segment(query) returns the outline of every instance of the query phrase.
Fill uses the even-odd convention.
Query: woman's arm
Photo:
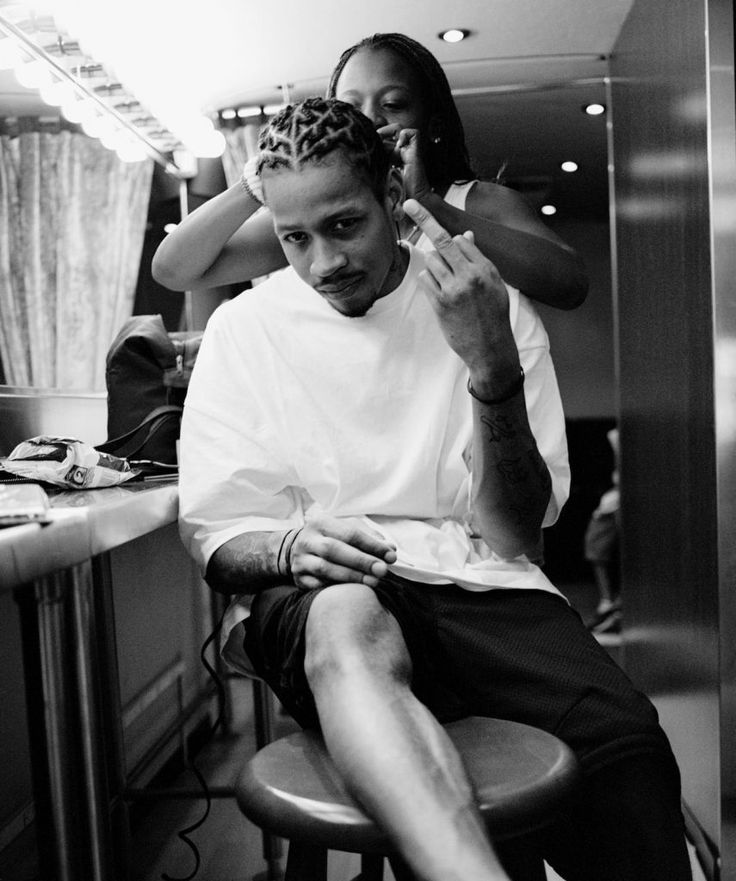
[[[417,129],[398,130],[395,125],[378,130],[385,139],[396,138],[395,159],[402,168],[406,197],[418,200],[452,236],[472,231],[477,248],[497,267],[504,281],[531,298],[562,309],[572,309],[581,304],[587,295],[588,283],[586,272],[578,255],[544,224],[520,194],[508,188],[488,182],[477,182],[468,193],[465,210],[458,209],[445,202],[443,196],[432,191],[420,153],[420,139]]]
[[[246,194],[242,186],[238,183],[208,201],[187,216],[162,242],[155,253],[152,264],[153,278],[164,286],[177,291],[243,282],[277,270],[288,264],[274,232],[270,215],[265,208],[259,211],[260,204]]]
[[[469,192],[465,211],[451,206],[440,196],[432,192],[427,193],[419,200],[452,236],[469,230],[473,232],[477,247],[495,264],[504,280],[530,298],[561,309],[572,309],[580,305],[587,295],[588,281],[582,262],[573,249],[568,246],[543,223],[519,194],[509,188],[486,182],[478,182]]]

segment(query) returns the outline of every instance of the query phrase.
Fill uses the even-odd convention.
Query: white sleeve
[[[243,350],[229,321],[231,310],[226,306],[215,311],[205,332],[186,398],[180,443],[179,524],[182,540],[203,571],[215,550],[230,539],[245,532],[287,529],[303,521],[302,494],[294,487],[291,472],[280,455],[280,446],[264,416],[263,408],[268,392],[260,387],[267,371],[262,367],[259,375],[253,375],[253,363],[244,363]]]
[[[529,300],[514,289],[509,288],[511,323],[525,375],[524,391],[529,422],[539,450],[548,467],[552,483],[550,499],[542,527],[553,525],[569,495],[570,476],[564,414],[547,334],[540,317]]]

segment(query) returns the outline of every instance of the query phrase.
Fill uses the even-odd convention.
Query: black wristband
[[[506,393],[503,395],[489,400],[479,397],[473,389],[469,377],[467,383],[467,389],[471,396],[481,403],[488,405],[496,405],[508,402],[520,392],[523,388],[525,379],[524,367],[520,367],[520,372],[518,377]]]
[[[290,556],[293,544],[303,527],[289,530],[283,537],[277,556],[277,567],[279,575],[286,578],[291,578],[291,561]]]

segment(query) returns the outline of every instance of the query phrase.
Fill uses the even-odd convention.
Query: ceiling
[[[309,0],[279,0],[210,0],[205,4],[185,4],[177,0],[128,0],[123,8],[109,0],[70,0],[82,29],[92,25],[120,38],[114,49],[90,33],[69,32],[81,38],[87,51],[99,58],[148,106],[155,109],[162,84],[176,82],[178,93],[200,112],[210,113],[234,105],[279,102],[286,86],[290,99],[323,92],[329,72],[344,48],[376,30],[408,33],[433,51],[445,68],[464,121],[470,151],[478,173],[493,178],[502,162],[508,161],[508,181],[527,192],[535,204],[554,198],[561,217],[601,213],[607,204],[605,117],[589,117],[580,110],[588,101],[604,102],[608,58],[633,0],[455,0],[451,5],[445,0]],[[0,116],[42,113],[33,94],[19,87],[10,73],[0,72]],[[469,29],[470,37],[460,44],[445,44],[436,37],[439,31],[451,26]],[[571,176],[558,169],[562,159],[575,159],[581,170]],[[0,0],[1,15],[11,0]],[[153,65],[143,72],[143,59]]]

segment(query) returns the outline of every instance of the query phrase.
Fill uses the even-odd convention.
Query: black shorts
[[[412,691],[441,722],[474,715],[507,719],[533,725],[561,737],[575,752],[584,766],[591,770],[633,753],[670,750],[653,705],[631,682],[586,629],[577,613],[561,597],[543,591],[510,589],[471,592],[452,585],[427,585],[391,576],[373,590],[381,603],[398,621],[412,661]],[[319,591],[304,591],[290,585],[266,590],[256,596],[246,625],[245,648],[255,667],[302,727],[318,727],[316,708],[304,673],[305,627],[311,603]]]

